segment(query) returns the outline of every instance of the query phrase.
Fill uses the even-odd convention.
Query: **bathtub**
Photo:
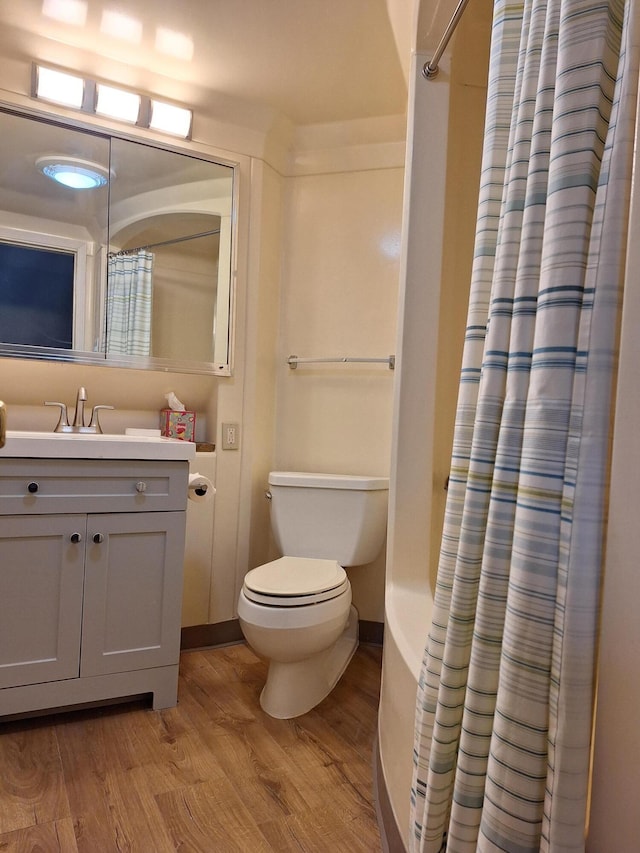
[[[429,588],[418,584],[392,584],[387,589],[386,617],[378,737],[378,795],[387,807],[381,811],[383,828],[391,851],[401,851],[400,842],[406,848],[409,828],[410,793],[413,765],[412,761],[416,695],[423,651],[431,618],[432,596]]]

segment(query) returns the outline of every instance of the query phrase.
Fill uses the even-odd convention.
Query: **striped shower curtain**
[[[116,354],[149,356],[151,348],[152,287],[153,253],[143,250],[130,253],[110,255],[108,259],[108,276],[106,318],[106,352],[111,355]]]
[[[410,829],[410,849],[427,853],[583,851],[584,843],[612,401],[628,217],[638,71],[636,15],[631,2],[580,0],[498,0],[495,6],[480,198],[469,312],[461,375],[449,488],[432,620],[418,689]]]

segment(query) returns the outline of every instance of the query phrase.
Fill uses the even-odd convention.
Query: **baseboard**
[[[242,642],[244,638],[237,618],[223,622],[183,627],[181,631],[181,650],[186,650],[227,645]],[[377,645],[383,645],[384,629],[383,623],[365,620],[359,620],[359,642]]]
[[[382,769],[378,738],[376,737],[373,748],[373,755],[372,759],[373,771],[374,798],[383,853],[406,853],[407,849],[397,825],[388,793]]]
[[[183,627],[181,631],[181,650],[186,650],[235,644],[244,641],[238,618],[222,622]]]
[[[378,622],[366,620],[359,620],[359,642],[383,646],[384,637],[384,625],[382,622]]]

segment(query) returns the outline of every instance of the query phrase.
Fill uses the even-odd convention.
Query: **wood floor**
[[[21,853],[83,853],[197,851],[204,853],[257,853],[261,851],[328,853],[374,853],[381,850],[372,792],[372,753],[379,690],[381,651],[379,647],[361,645],[342,679],[330,696],[310,713],[289,721],[274,720],[262,712],[257,701],[267,668],[244,644],[182,654],[178,708],[155,712],[137,702],[0,724],[0,850]]]

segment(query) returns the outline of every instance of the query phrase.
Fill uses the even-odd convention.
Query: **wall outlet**
[[[239,448],[240,436],[239,423],[222,423],[222,450],[238,450]]]

